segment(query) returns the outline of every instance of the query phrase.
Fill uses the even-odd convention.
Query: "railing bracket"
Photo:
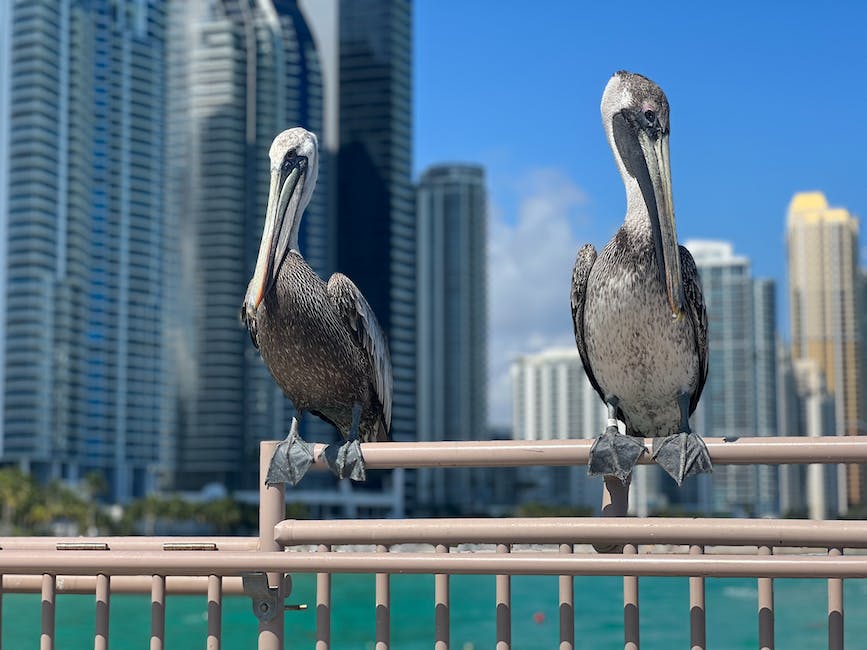
[[[292,610],[307,610],[307,604],[295,605],[284,605],[281,610],[278,606],[278,588],[269,586],[266,573],[258,572],[242,575],[243,592],[252,598],[253,613],[260,622],[268,622],[274,619],[281,611]],[[292,580],[290,575],[285,575],[283,582],[283,597],[289,596],[292,589]]]

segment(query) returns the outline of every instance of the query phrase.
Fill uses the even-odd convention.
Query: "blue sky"
[[[619,68],[639,72],[658,82],[668,95],[672,113],[671,154],[674,196],[679,238],[726,239],[752,261],[754,274],[778,279],[780,328],[786,330],[784,225],[787,206],[794,191],[822,189],[831,203],[867,218],[867,3],[726,3],[645,3],[416,0],[414,11],[414,155],[416,175],[432,163],[469,160],[486,166],[490,196],[490,410],[493,422],[509,423],[508,362],[519,353],[571,342],[567,287],[576,249],[586,240],[602,246],[621,223],[625,208],[622,185],[602,130],[599,113],[600,95],[610,75]],[[862,236],[862,264],[867,263],[867,253]]]

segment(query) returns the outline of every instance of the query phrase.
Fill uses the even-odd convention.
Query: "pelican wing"
[[[255,317],[250,315],[247,310],[246,305],[242,305],[240,312],[240,320],[246,327],[248,331],[254,347],[258,349],[259,346],[258,341],[258,332]]]
[[[685,246],[679,246],[682,272],[685,309],[693,328],[699,360],[699,380],[697,386],[690,399],[690,415],[695,410],[704,387],[708,371],[708,320],[700,277],[692,255]]]
[[[605,396],[594,375],[589,361],[584,333],[584,312],[589,275],[597,257],[597,253],[592,244],[585,244],[578,252],[573,270],[571,288],[571,310],[575,339],[585,372],[593,387],[604,401]]]
[[[372,309],[356,285],[347,277],[340,273],[334,273],[326,284],[328,293],[345,323],[356,335],[359,343],[365,351],[373,373],[372,384],[383,410],[385,433],[389,430],[391,425],[393,382],[392,367],[386,339]]]

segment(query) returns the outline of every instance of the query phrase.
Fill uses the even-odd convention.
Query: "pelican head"
[[[601,103],[602,118],[608,139],[627,189],[628,208],[627,219],[644,218],[649,220],[655,246],[660,278],[664,283],[673,318],[682,317],[684,304],[679,253],[675,224],[669,155],[669,106],[666,96],[658,85],[641,75],[623,71],[614,74],[606,86]]]
[[[315,186],[318,172],[318,143],[315,134],[297,126],[280,133],[274,140],[269,151],[270,163],[270,187],[264,227],[254,274],[248,286],[243,309],[252,317],[266,293],[270,290],[276,280],[281,264],[290,250],[298,252],[298,236],[302,213],[309,203]]]

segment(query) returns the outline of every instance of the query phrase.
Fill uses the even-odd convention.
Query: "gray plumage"
[[[303,412],[310,412],[333,424],[348,442],[337,450],[326,451],[326,460],[338,476],[364,480],[364,468],[359,441],[387,441],[392,411],[392,370],[387,342],[371,307],[355,284],[343,274],[334,273],[326,284],[305,261],[298,248],[298,235],[302,213],[311,198],[318,171],[318,148],[315,135],[297,127],[277,135],[271,148],[271,187],[257,265],[240,314],[267,367],[296,410],[288,438],[277,448],[267,482],[299,482],[313,458],[313,447],[298,437],[298,423]]]
[[[606,458],[597,457],[599,472],[626,480],[644,447],[615,436],[614,418],[625,422],[627,435],[641,438],[683,435],[678,453],[669,458],[675,444],[654,446],[656,459],[680,483],[685,476],[711,470],[704,443],[689,430],[688,417],[696,407],[707,376],[707,318],[699,277],[692,255],[676,243],[668,157],[668,101],[657,85],[642,76],[620,71],[610,80],[602,100],[603,123],[627,190],[627,215],[623,225],[599,255],[590,244],[581,247],[572,273],[571,302],[574,332],[581,359],[591,384],[609,408],[609,430],[594,445]],[[595,473],[593,455],[591,451],[591,473]]]

